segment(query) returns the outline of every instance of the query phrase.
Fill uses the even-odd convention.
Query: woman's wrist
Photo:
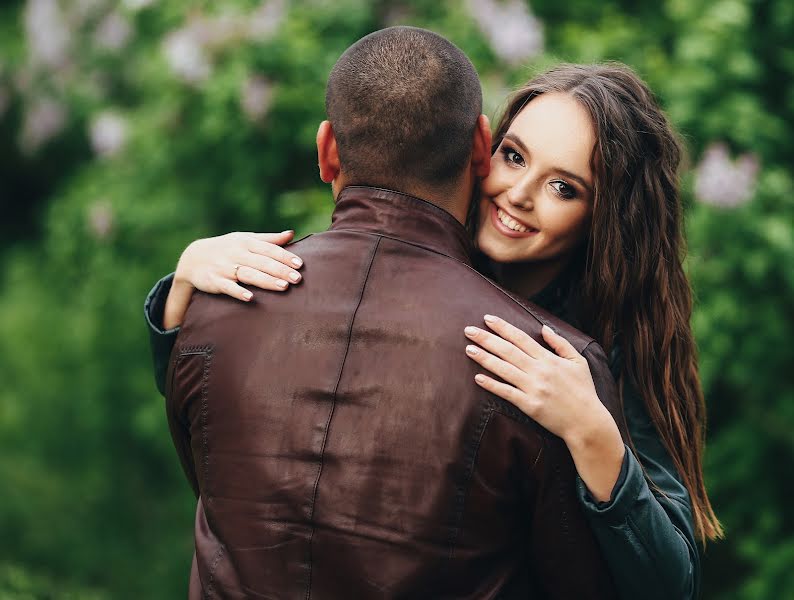
[[[599,405],[603,410],[589,419],[582,419],[579,426],[573,429],[563,438],[572,456],[578,473],[594,500],[601,502],[609,501],[616,483],[619,477],[626,450],[619,429],[611,416],[599,401]]]

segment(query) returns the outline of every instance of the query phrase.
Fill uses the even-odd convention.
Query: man
[[[612,598],[612,583],[574,495],[574,467],[564,444],[511,406],[472,384],[476,366],[463,352],[463,327],[490,312],[504,317],[538,339],[543,322],[563,333],[588,360],[602,400],[615,398],[615,389],[602,351],[589,339],[535,309],[521,305],[470,267],[471,242],[464,225],[475,181],[489,172],[491,139],[476,71],[462,52],[444,38],[424,30],[397,26],[371,34],[350,47],[335,65],[328,82],[326,105],[329,120],[320,125],[317,142],[321,179],[331,184],[336,204],[331,230],[298,241],[293,248],[305,261],[306,281],[283,295],[257,293],[248,305],[224,297],[196,294],[172,354],[167,386],[167,411],[174,442],[198,499],[191,597],[334,598]]]

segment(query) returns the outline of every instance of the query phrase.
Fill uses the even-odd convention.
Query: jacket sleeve
[[[591,498],[583,481],[577,477],[578,495],[609,566],[621,597],[625,599],[666,600],[672,598],[687,600],[699,597],[699,558],[694,532],[691,503],[686,489],[679,479],[671,460],[664,448],[646,411],[641,397],[632,384],[624,384],[624,409],[627,427],[637,451],[637,456],[627,449],[624,459],[623,476],[617,483],[609,502],[597,503]]]
[[[156,283],[146,298],[144,306],[144,315],[149,332],[150,347],[152,355],[155,381],[158,391],[165,396],[166,375],[170,356],[180,329],[179,327],[163,330],[163,320],[165,304],[175,275],[171,273]]]

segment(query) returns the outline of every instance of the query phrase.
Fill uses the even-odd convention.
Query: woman
[[[586,361],[562,338],[546,327],[542,333],[552,353],[506,322],[486,315],[484,327],[466,327],[467,354],[499,379],[480,373],[475,382],[513,404],[566,442],[577,466],[579,497],[609,564],[622,598],[691,598],[698,595],[698,544],[722,535],[703,485],[701,462],[704,410],[690,325],[691,293],[682,268],[681,206],[677,178],[681,147],[649,90],[631,70],[621,65],[563,65],[533,79],[513,96],[495,131],[491,173],[481,184],[481,197],[472,216],[482,267],[508,289],[544,307],[593,336],[611,354],[614,373],[620,384],[632,449],[624,447],[617,426],[597,398]],[[236,281],[278,291],[300,281],[300,258],[277,245],[288,243],[292,232],[277,234],[233,234],[195,242],[183,253],[169,294],[170,279],[162,280],[149,297],[146,308],[152,329],[158,377],[161,384],[175,330],[163,333],[151,323],[161,314],[167,330],[180,324],[194,288],[248,300],[251,294]]]

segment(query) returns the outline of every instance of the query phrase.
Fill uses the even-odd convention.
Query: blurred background
[[[0,598],[184,598],[191,554],[194,502],[170,443],[162,401],[155,390],[142,311],[144,296],[159,277],[172,270],[182,249],[195,238],[236,230],[313,232],[326,228],[333,204],[329,191],[317,178],[314,136],[323,114],[324,84],[331,66],[346,47],[370,31],[394,24],[422,25],[446,36],[467,52],[482,75],[488,115],[494,120],[509,91],[537,71],[560,61],[590,62],[611,59],[627,62],[649,82],[685,140],[689,156],[684,178],[689,244],[688,269],[698,298],[694,319],[710,416],[706,462],[707,482],[727,540],[708,546],[704,561],[704,599],[794,599],[794,169],[794,4],[789,0],[480,0],[462,1],[268,0],[6,0],[0,4]]]

